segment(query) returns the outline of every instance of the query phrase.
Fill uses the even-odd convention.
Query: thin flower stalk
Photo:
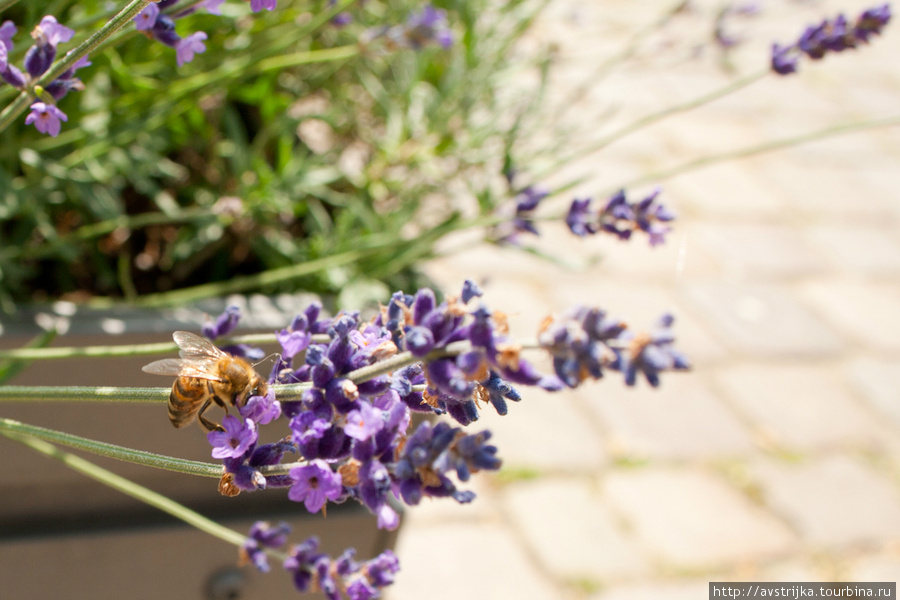
[[[829,138],[856,133],[870,129],[886,128],[900,125],[900,115],[881,118],[834,125],[803,134],[769,141],[729,151],[715,153],[696,158],[670,168],[657,171],[636,178],[625,183],[626,187],[637,186],[651,182],[662,181],[701,168],[716,164],[782,150]]]
[[[46,441],[25,435],[4,431],[3,435],[23,444],[44,455],[58,460],[70,468],[99,482],[173,516],[202,531],[231,544],[241,547],[248,540],[243,534],[221,525],[169,498],[113,473],[78,456],[61,450]]]
[[[34,438],[112,459],[190,475],[219,478],[222,474],[222,464],[200,462],[148,452],[90,439],[50,429],[27,424],[7,418],[0,418],[0,431]]]
[[[569,155],[564,155],[554,161],[553,165],[538,174],[535,179],[542,179],[547,178],[563,167],[579,157],[599,151],[629,135],[669,117],[695,109],[746,88],[770,74],[770,70],[766,68],[745,76],[712,91],[681,103],[672,105],[658,111],[650,113],[631,122],[617,129],[585,147],[574,150]]]

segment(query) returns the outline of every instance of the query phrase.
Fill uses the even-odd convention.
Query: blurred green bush
[[[364,42],[368,30],[404,22],[421,3],[409,1],[328,2],[282,1],[275,11],[250,14],[248,4],[225,2],[222,17],[200,11],[177,21],[178,32],[206,31],[207,51],[178,69],[173,50],[141,35],[130,25],[90,59],[94,65],[78,72],[87,89],[67,96],[60,105],[70,118],[57,138],[41,135],[21,119],[0,133],[0,307],[9,312],[19,303],[64,298],[82,301],[106,298],[165,303],[228,291],[282,292],[303,289],[328,296],[342,293],[385,298],[389,290],[416,286],[414,265],[432,254],[436,241],[451,231],[471,225],[512,194],[502,173],[513,161],[511,154],[522,117],[534,108],[539,95],[501,101],[515,43],[534,18],[539,5],[522,1],[452,0],[434,3],[447,12],[456,43],[448,50],[435,45],[419,50],[390,48],[380,39]],[[70,49],[115,13],[102,0],[59,1],[47,3],[19,3],[0,15],[19,24],[19,40],[46,13],[78,31]],[[340,11],[350,11],[354,22],[340,28],[329,20]],[[0,106],[15,97],[11,86],[0,86]],[[11,60],[19,60],[28,43],[18,42]]]

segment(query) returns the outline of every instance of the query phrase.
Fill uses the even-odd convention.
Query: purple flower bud
[[[466,304],[474,297],[479,297],[483,296],[483,292],[475,282],[468,279],[464,281],[461,296],[462,304]]]
[[[12,51],[14,47],[12,40],[13,36],[17,33],[17,29],[15,25],[12,21],[8,20],[0,24],[0,43],[4,46],[7,51]]]
[[[170,47],[176,47],[182,38],[175,32],[175,24],[172,18],[167,15],[159,14],[150,32],[156,40]]]
[[[235,305],[229,305],[216,319],[213,323],[207,316],[207,320],[202,329],[203,335],[210,340],[214,340],[219,337],[228,335],[234,330],[241,318],[240,308]]]
[[[571,204],[566,219],[566,223],[572,233],[581,237],[594,234],[597,231],[591,221],[590,212],[590,206],[592,201],[590,198],[580,199],[575,198]]]
[[[26,83],[25,77],[21,71],[13,65],[8,64],[5,70],[0,71],[0,76],[5,81],[11,85],[18,88],[23,88]]]
[[[49,69],[56,55],[56,47],[49,44],[43,45],[34,45],[27,51],[24,61],[25,70],[28,72],[32,79],[36,79]]]

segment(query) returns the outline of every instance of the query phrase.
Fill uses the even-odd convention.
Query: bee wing
[[[169,358],[156,361],[142,367],[142,371],[153,374],[182,377],[191,377],[215,381],[223,381],[223,379],[213,373],[216,363],[216,359],[209,357],[204,359],[183,359]]]
[[[176,344],[180,348],[179,355],[184,359],[219,359],[228,355],[213,344],[209,340],[189,332],[183,331],[177,331],[173,333],[173,338]]]

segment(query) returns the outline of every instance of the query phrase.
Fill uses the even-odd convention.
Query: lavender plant
[[[210,456],[221,463],[187,464],[183,460],[130,450],[2,419],[0,432],[15,438],[24,435],[142,464],[219,477],[218,491],[225,496],[287,487],[287,497],[311,513],[324,512],[329,503],[359,502],[375,516],[378,528],[396,529],[400,522],[397,504],[417,505],[425,498],[446,498],[465,504],[475,500],[475,493],[460,487],[479,471],[497,471],[502,464],[488,430],[468,430],[488,404],[500,415],[508,414],[508,402],[522,400],[517,387],[527,386],[555,392],[601,378],[606,371],[620,373],[627,385],[635,385],[640,372],[653,387],[660,384],[660,372],[689,369],[689,361],[673,347],[672,316],[664,316],[653,333],[633,333],[623,321],[608,317],[603,309],[578,307],[542,324],[535,341],[522,343],[508,337],[503,314],[489,309],[480,299],[482,292],[475,283],[466,281],[460,294],[438,303],[433,289],[423,288],[413,295],[397,292],[373,319],[363,320],[356,311],[324,318],[319,304],[313,303],[286,328],[268,337],[278,341],[281,351],[268,378],[267,392],[236,403],[237,414],[227,414],[218,429],[209,432]],[[240,559],[265,572],[270,570],[269,556],[279,558],[299,591],[322,591],[330,598],[373,598],[392,581],[400,563],[390,551],[358,564],[351,548],[335,559],[318,552],[318,540],[310,538],[284,551],[290,527],[257,522],[246,537],[214,533],[240,546]],[[237,325],[241,312],[232,307],[202,328],[207,337],[226,335]],[[522,355],[528,351],[547,352],[552,357],[553,373],[542,373]],[[8,386],[0,388],[0,398],[8,400],[37,391]],[[89,396],[91,391],[71,388],[41,391],[58,399],[74,393]],[[281,427],[281,440],[261,444],[262,431]],[[413,427],[412,413],[446,417],[450,420],[424,421]],[[255,355],[253,347],[232,345],[237,354]],[[145,390],[155,400],[164,399],[169,390]],[[207,377],[192,366],[189,377]],[[173,513],[186,517],[183,506]]]
[[[541,188],[542,175],[514,145],[537,102],[516,103],[512,123],[482,121],[509,108],[495,98],[514,43],[538,13],[513,19],[522,2],[414,4],[330,0],[321,6],[272,0],[132,1],[116,12],[99,2],[60,2],[57,15],[36,15],[34,5],[0,0],[1,135],[0,300],[8,311],[24,300],[66,296],[105,306],[123,300],[152,307],[247,290],[278,291],[302,286],[323,293],[345,293],[352,279],[378,281],[382,292],[415,281],[414,265],[432,254],[436,241],[457,229],[482,228],[487,242],[524,246],[548,220],[580,236],[609,235],[625,242],[645,234],[651,246],[663,244],[676,218],[655,189],[639,200],[628,200],[639,179],[598,197],[567,199],[567,211],[544,210],[561,191]],[[265,339],[281,347],[263,392],[223,402],[236,408],[207,434],[212,462],[199,462],[143,452],[0,418],[0,432],[50,456],[60,456],[48,442],[173,471],[216,478],[220,494],[281,493],[311,513],[325,512],[329,504],[360,503],[384,530],[399,526],[398,506],[438,497],[469,504],[476,495],[463,487],[475,473],[500,469],[500,453],[487,430],[470,430],[487,406],[504,416],[526,387],[557,393],[615,373],[628,385],[660,385],[662,373],[690,369],[689,359],[675,347],[672,315],[665,314],[645,332],[597,307],[580,305],[546,319],[529,342],[510,337],[503,312],[484,305],[478,285],[467,280],[459,294],[442,300],[426,285],[413,294],[397,292],[369,319],[343,296],[343,309],[328,317],[317,302]],[[393,581],[400,564],[391,551],[357,562],[353,548],[334,558],[320,551],[315,537],[288,546],[289,526],[256,523],[245,537],[80,459],[66,464],[239,547],[239,559],[265,572],[277,558],[300,592],[320,591],[330,598],[373,599]],[[868,9],[852,22],[842,15],[807,29],[794,44],[773,46],[768,68],[690,101],[638,119],[594,144],[596,151],[643,127],[747,87],[764,76],[794,73],[802,55],[814,60],[872,41],[891,20],[889,4]],[[169,388],[46,388],[3,386],[0,400],[48,399],[165,402]],[[231,357],[261,358],[260,339],[232,338],[241,311],[231,308],[201,329]],[[474,216],[434,195],[462,180],[477,205]],[[3,358],[21,361],[95,352],[87,349],[26,349],[2,353]],[[34,295],[34,282],[66,265],[92,263],[98,271],[66,270],[59,284]],[[803,141],[795,139],[687,163],[656,179],[703,164]],[[168,345],[97,351],[99,355],[174,350]],[[542,372],[526,356],[545,352],[553,372]],[[715,28],[719,44],[738,43],[723,32],[724,11]],[[22,43],[26,23],[33,23],[31,46]],[[69,91],[82,91],[79,105],[72,104]],[[415,412],[431,418],[413,426]],[[274,430],[277,442],[261,443]],[[112,118],[121,108],[130,118]]]

